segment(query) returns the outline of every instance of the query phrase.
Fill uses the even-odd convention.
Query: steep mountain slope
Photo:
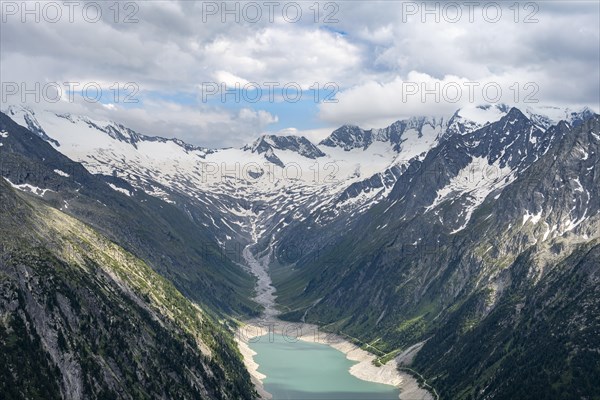
[[[97,398],[102,399],[208,398],[223,399],[254,398],[253,388],[229,332],[213,320],[211,316],[190,302],[166,280],[158,275],[143,262],[83,224],[30,195],[18,193],[1,177],[0,188],[0,348],[3,360],[0,370],[0,392],[5,399]]]
[[[126,249],[146,261],[157,271],[172,281],[187,296],[218,311],[233,314],[247,315],[256,312],[256,304],[248,300],[252,296],[253,280],[236,262],[214,239],[211,232],[203,225],[205,221],[154,196],[149,195],[117,177],[92,175],[82,165],[67,158],[32,132],[18,125],[5,115],[0,113],[0,130],[3,136],[0,140],[0,173],[17,188],[38,194],[55,207],[89,224]]]
[[[530,278],[540,273],[535,269],[537,255],[535,250],[525,252],[503,274],[504,286],[502,295],[495,301],[496,292],[483,290],[464,302],[452,312],[440,329],[435,332],[416,356],[414,365],[446,399],[541,399],[565,399],[598,398],[597,378],[600,374],[599,338],[600,318],[598,314],[600,294],[600,243],[596,240],[575,247],[564,260],[552,261],[547,267],[548,271],[537,281]]]
[[[426,342],[414,362],[444,398],[537,398],[539,392],[528,389],[543,385],[547,398],[557,398],[570,389],[573,399],[598,394],[594,380],[600,364],[597,347],[599,323],[597,312],[598,248],[600,241],[600,117],[596,116],[575,127],[562,123],[543,132],[531,124],[526,116],[514,109],[497,122],[466,135],[453,135],[402,174],[388,198],[357,219],[346,219],[337,232],[318,242],[303,229],[288,233],[289,241],[309,241],[313,247],[291,266],[276,266],[273,274],[279,300],[289,311],[286,318],[320,323],[327,329],[348,334],[393,355],[422,340]],[[552,324],[557,339],[541,340],[545,327]],[[533,372],[531,376],[515,371],[512,361]],[[534,371],[540,363],[548,368]],[[553,353],[543,350],[555,345]],[[584,370],[583,361],[592,363]],[[527,390],[517,391],[524,384]]]
[[[584,124],[572,129],[563,123],[553,130],[559,140],[540,160],[501,193],[495,205],[487,201],[478,217],[476,232],[488,223],[487,230],[476,243],[476,251],[462,264],[475,263],[479,255],[480,270],[474,275],[479,284],[474,286],[475,294],[457,305],[442,326],[426,344],[415,360],[417,367],[429,376],[435,377],[434,384],[452,398],[594,398],[598,393],[596,378],[600,370],[600,359],[597,346],[600,323],[598,312],[598,284],[600,264],[600,172],[599,168],[600,124],[597,116]],[[497,211],[490,217],[486,216],[492,210]]]

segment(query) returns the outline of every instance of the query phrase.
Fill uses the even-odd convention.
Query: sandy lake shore
[[[294,323],[274,319],[258,320],[249,321],[239,329],[236,335],[236,340],[243,356],[245,364],[262,399],[272,399],[271,395],[264,389],[263,380],[266,376],[258,371],[259,366],[254,360],[255,352],[248,346],[254,338],[273,333],[287,336],[291,341],[298,340],[328,345],[344,354],[348,360],[358,362],[349,369],[350,374],[361,380],[390,385],[400,389],[399,399],[406,400],[433,400],[431,393],[419,387],[417,381],[410,375],[398,370],[398,361],[394,358],[383,366],[377,367],[373,363],[377,356],[360,348],[354,344],[337,335],[323,332],[315,325],[303,323]]]
[[[277,312],[275,308],[275,290],[271,283],[270,277],[267,272],[266,261],[261,262],[255,258],[247,246],[242,253],[249,269],[257,278],[256,295],[254,299],[264,307],[263,318],[248,321],[240,327],[236,333],[236,339],[246,367],[258,392],[262,399],[272,399],[272,395],[264,389],[263,380],[267,377],[258,371],[259,366],[254,359],[255,353],[249,345],[253,339],[271,333],[281,334],[291,339],[328,345],[345,354],[347,359],[357,362],[349,370],[350,374],[361,380],[377,383],[391,385],[400,389],[400,400],[433,400],[431,393],[424,389],[420,388],[415,378],[410,375],[399,370],[398,360],[402,355],[380,367],[374,366],[375,355],[364,350],[340,336],[320,331],[319,327],[311,324],[287,322],[277,319]]]

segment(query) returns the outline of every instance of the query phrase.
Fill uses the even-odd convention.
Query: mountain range
[[[102,362],[75,360],[75,345],[97,354],[99,344],[84,343],[80,322],[74,330],[70,312],[61,311],[61,297],[53,300],[43,279],[50,266],[61,265],[57,278],[84,311],[99,303],[145,321],[149,333],[157,322],[171,339],[162,344],[187,348],[192,366],[175,373],[181,396],[192,399],[194,387],[210,397],[237,398],[254,396],[230,339],[235,319],[259,315],[261,306],[252,301],[254,278],[241,257],[244,248],[267,260],[283,319],[315,323],[332,332],[347,334],[393,358],[414,345],[419,351],[410,363],[444,399],[598,398],[600,367],[599,269],[600,265],[600,116],[587,108],[576,111],[554,107],[510,107],[502,104],[462,108],[449,117],[418,116],[398,121],[380,130],[344,125],[316,145],[304,137],[265,135],[240,148],[208,149],[173,139],[145,136],[114,122],[12,105],[0,114],[0,156],[2,177],[3,229],[19,232],[17,244],[3,253],[4,296],[0,311],[15,316],[2,326],[2,342],[11,353],[18,345],[32,348],[30,358],[43,357],[49,376],[43,384],[62,396],[89,386],[98,394],[125,390],[130,363],[109,379],[115,361],[110,349]],[[167,320],[169,306],[160,291],[173,293],[185,317],[193,300],[206,315],[205,335],[222,337],[223,353],[204,361],[202,354],[219,352],[206,341],[193,348],[186,325]],[[129,349],[128,363],[138,359],[138,345],[125,335],[122,345]],[[84,366],[102,371],[106,379],[87,384]],[[227,376],[222,392],[216,393],[208,376]],[[99,296],[107,291],[113,296],[92,301],[80,291],[82,284]],[[107,253],[116,252],[128,262],[106,267]],[[33,272],[18,258],[25,254],[37,261]],[[34,300],[20,299],[31,285],[40,293]],[[140,387],[141,396],[171,396],[166,394]],[[162,282],[158,294],[144,285],[147,280]],[[20,329],[28,343],[17,343],[11,333]],[[164,364],[159,361],[145,371],[159,373]],[[63,254],[68,243],[75,248],[73,258]],[[84,372],[69,370],[67,359]],[[90,234],[100,238],[90,250]],[[132,284],[127,277],[148,275]],[[152,340],[147,346],[165,355]],[[14,370],[2,373],[15,382]],[[67,345],[54,345],[61,334]],[[17,373],[31,373],[26,363]],[[19,226],[19,211],[27,223]],[[91,272],[100,269],[105,279]]]

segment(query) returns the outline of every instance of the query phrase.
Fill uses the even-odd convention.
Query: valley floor
[[[394,359],[379,367],[374,365],[375,355],[364,350],[352,343],[337,335],[320,331],[319,326],[303,323],[296,323],[279,320],[277,316],[278,312],[275,307],[275,289],[271,283],[271,279],[268,273],[268,256],[261,260],[257,260],[253,255],[249,246],[244,249],[243,254],[247,265],[252,273],[257,277],[256,297],[253,299],[264,307],[263,317],[248,321],[239,329],[236,335],[236,340],[244,358],[244,362],[262,399],[271,399],[272,395],[264,389],[262,382],[266,376],[258,371],[259,366],[254,360],[255,352],[248,346],[254,338],[275,333],[287,336],[294,340],[325,344],[345,354],[346,358],[357,363],[352,366],[349,372],[358,379],[371,382],[391,385],[400,389],[400,399],[434,400],[432,394],[421,388],[412,376],[399,370],[398,360]]]

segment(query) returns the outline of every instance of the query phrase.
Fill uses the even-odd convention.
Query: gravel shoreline
[[[236,341],[257,391],[262,399],[272,399],[272,395],[264,389],[263,380],[266,376],[258,371],[259,366],[254,359],[255,353],[249,346],[249,342],[253,339],[271,333],[277,333],[295,339],[316,343],[326,344],[343,353],[347,359],[358,362],[349,369],[350,374],[361,380],[391,385],[400,389],[399,399],[406,400],[433,400],[431,393],[419,387],[415,378],[408,374],[398,370],[398,359],[393,359],[381,367],[376,367],[372,362],[376,359],[375,355],[364,350],[340,336],[320,331],[319,327],[311,324],[282,321],[276,318],[278,313],[275,308],[275,291],[267,271],[266,265],[255,259],[248,246],[243,252],[248,268],[257,278],[256,297],[253,299],[265,308],[263,318],[247,321],[236,332]]]
[[[269,320],[255,320],[249,321],[237,331],[236,338],[246,366],[250,373],[253,381],[262,399],[272,399],[272,395],[265,390],[262,381],[266,376],[258,371],[259,366],[254,360],[255,353],[249,346],[249,342],[256,337],[263,336],[272,332],[285,335],[292,341],[297,340],[328,345],[344,354],[348,360],[358,362],[349,369],[350,374],[359,379],[371,382],[390,385],[400,389],[399,399],[406,400],[433,400],[431,393],[419,387],[417,381],[410,375],[399,370],[397,360],[393,359],[381,367],[374,366],[375,355],[364,350],[340,336],[320,331],[317,325],[288,322],[275,319]]]

